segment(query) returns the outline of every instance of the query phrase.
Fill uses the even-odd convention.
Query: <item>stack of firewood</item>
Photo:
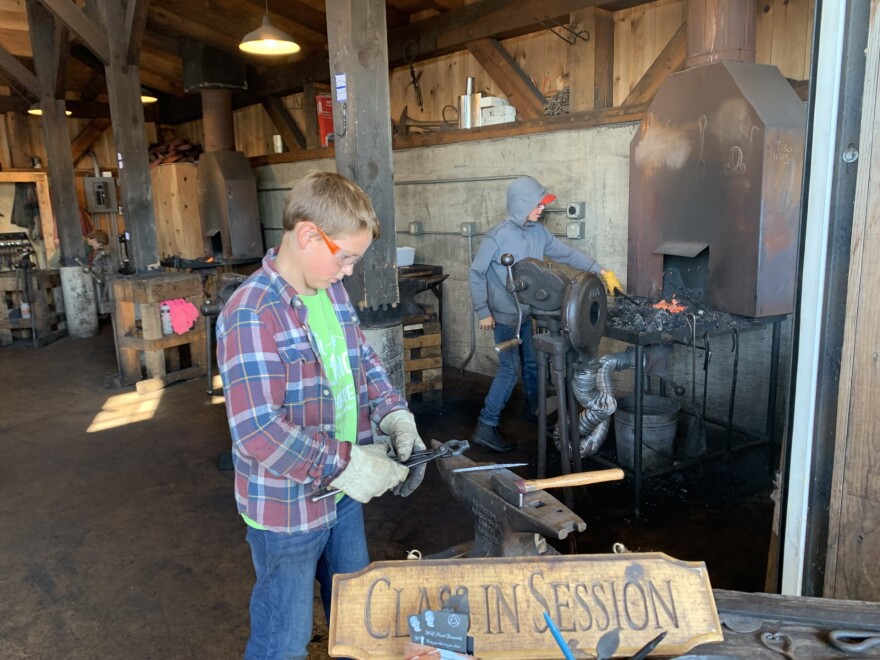
[[[202,145],[193,144],[184,138],[177,138],[168,142],[154,144],[149,147],[150,168],[155,167],[163,164],[181,162],[186,162],[193,163],[197,162],[202,152]]]

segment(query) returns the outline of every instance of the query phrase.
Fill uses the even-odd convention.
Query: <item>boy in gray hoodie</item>
[[[507,191],[507,217],[488,231],[477,252],[469,272],[469,286],[481,330],[494,330],[495,344],[514,338],[517,333],[517,308],[512,296],[506,289],[506,270],[499,260],[504,253],[511,253],[516,262],[528,257],[543,261],[548,258],[580,270],[596,272],[602,278],[610,294],[622,286],[613,272],[605,269],[589,257],[558,240],[539,220],[544,208],[557,198],[533,178],[522,175],[511,182]],[[517,382],[520,364],[527,407],[523,416],[534,421],[537,407],[537,371],[529,306],[523,306],[519,349],[499,353],[499,366],[480,414],[472,439],[475,443],[500,453],[515,450],[515,442],[504,440],[498,429],[501,414]]]

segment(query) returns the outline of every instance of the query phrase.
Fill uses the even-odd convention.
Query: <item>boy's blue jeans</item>
[[[329,623],[332,580],[333,574],[354,572],[363,568],[369,563],[364,527],[362,504],[345,496],[337,505],[337,522],[331,529],[295,534],[287,534],[248,528],[246,537],[251,548],[256,577],[250,603],[251,633],[244,652],[246,660],[307,659],[313,625],[314,583],[317,578],[326,615]]]
[[[518,371],[522,370],[523,389],[528,406],[537,404],[537,370],[535,350],[532,338],[532,323],[530,319],[523,322],[520,329],[521,344],[518,351],[513,349],[499,353],[499,366],[479,416],[480,421],[491,426],[497,426],[500,422],[500,416],[518,380]],[[496,344],[514,338],[516,334],[516,326],[496,323],[494,330],[494,337]]]

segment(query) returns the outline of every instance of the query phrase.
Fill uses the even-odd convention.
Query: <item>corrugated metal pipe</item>
[[[576,399],[584,408],[579,417],[578,430],[580,437],[579,449],[581,457],[593,455],[600,449],[607,435],[610,424],[610,417],[616,411],[617,403],[613,395],[612,372],[634,368],[635,353],[631,352],[621,352],[603,356],[597,360],[592,361],[586,368],[575,372],[572,379],[572,388]]]

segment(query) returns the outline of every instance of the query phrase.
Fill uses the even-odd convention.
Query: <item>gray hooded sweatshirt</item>
[[[536,180],[527,176],[521,176],[512,181],[507,190],[507,218],[488,231],[480,245],[469,272],[469,284],[475,312],[480,320],[492,316],[498,324],[517,325],[517,311],[512,295],[505,288],[507,272],[499,260],[504,253],[512,253],[515,263],[525,258],[532,258],[544,261],[545,257],[583,271],[600,272],[601,266],[583,253],[574,249],[557,239],[543,224],[526,221],[527,217],[547,194],[547,190]],[[523,306],[523,320],[529,318],[530,306]]]

